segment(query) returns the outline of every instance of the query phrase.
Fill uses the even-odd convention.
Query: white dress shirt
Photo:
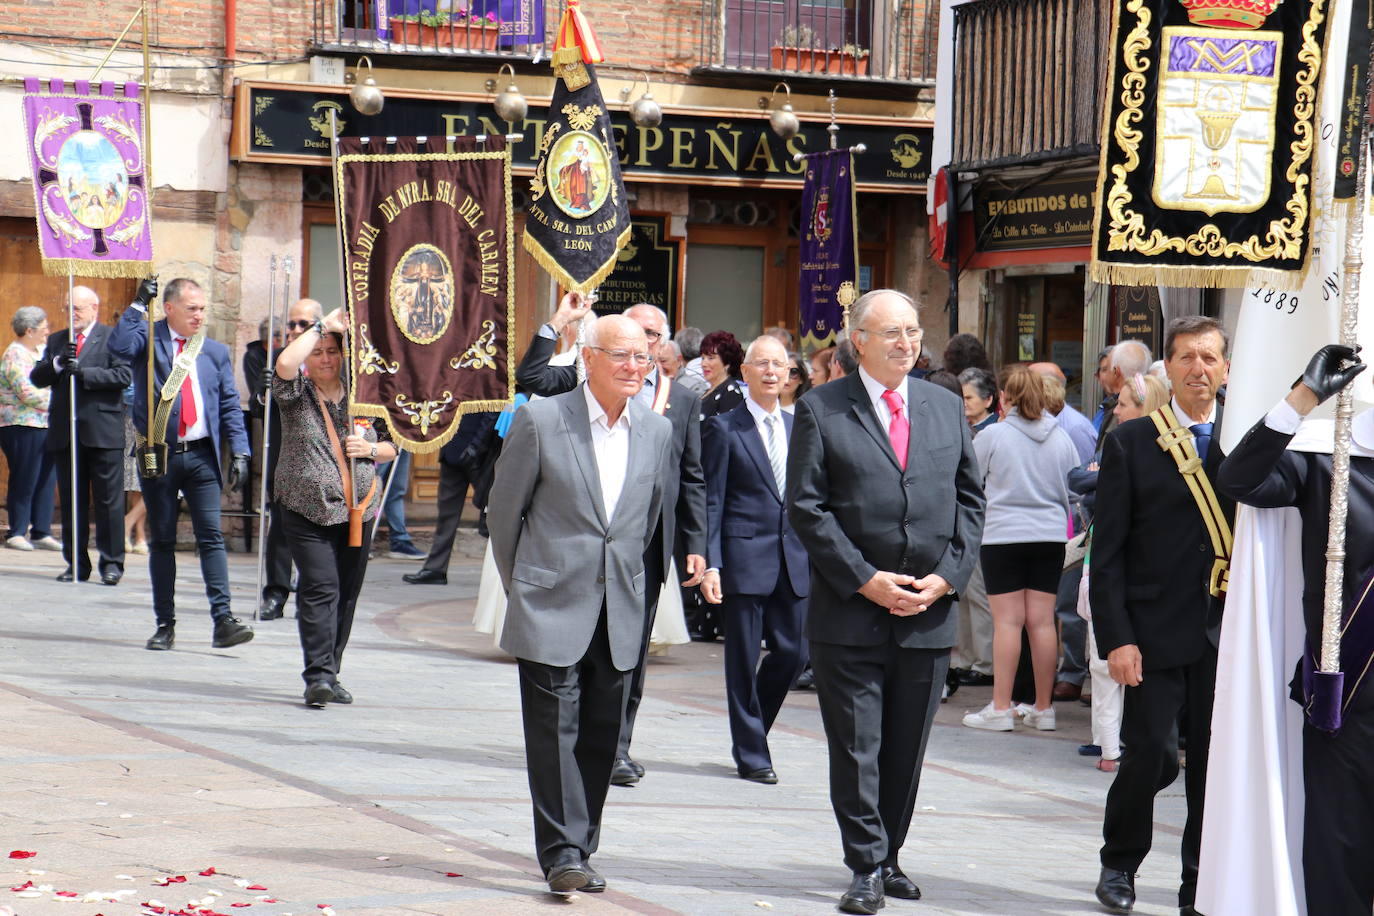
[[[210,433],[201,388],[199,382],[197,359],[191,363],[189,374],[197,417],[195,423],[188,428],[185,435],[180,437],[178,441],[184,441],[188,442],[208,437]],[[169,325],[168,329],[171,340],[171,351],[174,365],[178,353],[179,341],[186,340],[189,347],[189,339],[172,330]],[[180,398],[179,393],[173,396]]]
[[[788,451],[788,441],[786,429],[783,417],[783,409],[776,405],[771,413],[766,410],[751,398],[746,398],[745,403],[754,421],[764,447],[765,456],[768,450],[768,429],[765,420],[770,417],[774,419],[774,433],[775,447],[781,460],[782,467],[786,467]]]
[[[591,436],[607,521],[613,518],[628,472],[630,432],[630,412],[628,401],[614,424],[608,424],[608,416],[586,384],[582,386],[589,412]]]
[[[881,429],[886,432],[891,425],[892,413],[883,397],[884,392],[888,390],[883,384],[875,379],[860,365],[858,372],[859,376],[870,399]],[[905,377],[904,383],[891,390],[895,391],[901,401],[903,414],[909,421],[908,396],[910,377]]]
[[[1204,418],[1193,418],[1184,411],[1176,398],[1171,398],[1171,406],[1180,424],[1185,427],[1189,427],[1203,423],[1211,423],[1215,422],[1216,410],[1216,403],[1214,399],[1211,404],[1208,415]]]
[[[659,370],[655,366],[645,377],[641,388],[634,397],[646,408],[652,409],[661,378]]]

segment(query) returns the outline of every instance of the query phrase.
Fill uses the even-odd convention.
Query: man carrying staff
[[[180,491],[188,503],[214,626],[212,647],[227,648],[252,640],[254,632],[231,614],[227,561],[220,521],[222,483],[219,460],[221,439],[228,439],[232,458],[228,481],[231,490],[247,478],[249,447],[228,347],[206,336],[207,305],[204,290],[193,280],[178,277],[168,283],[162,304],[167,317],[154,325],[155,417],[147,442],[140,433],[140,444],[164,452],[162,475],[142,479],[150,532],[150,566],[157,630],[145,646],[151,650],[171,650],[175,637],[175,553]],[[148,310],[158,291],[156,279],[143,280],[131,307],[123,312],[110,339],[110,352],[134,364],[135,417],[148,416]]]
[[[603,891],[605,883],[588,862],[598,846],[600,823],[629,690],[629,673],[638,664],[645,639],[646,553],[657,529],[671,455],[672,424],[633,400],[652,361],[643,329],[628,317],[606,316],[596,321],[582,351],[588,381],[568,393],[532,403],[517,412],[497,466],[487,515],[493,556],[509,600],[500,646],[518,660],[524,735],[538,859],[551,892]],[[658,561],[667,566],[672,543],[664,541]]]

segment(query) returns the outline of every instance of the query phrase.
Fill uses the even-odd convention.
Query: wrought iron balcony
[[[964,169],[1095,155],[1100,141],[1100,122],[1110,51],[1110,3],[1105,0],[975,0],[953,7],[955,32],[953,162]]]
[[[549,18],[545,25],[546,34],[537,38],[517,35],[512,23],[501,21],[502,7],[519,9],[523,2],[502,3],[497,0],[314,0],[314,45],[329,50],[453,56],[478,55],[529,58],[531,46],[552,40],[551,29],[557,26],[557,7],[550,3]]]
[[[754,73],[777,78],[813,77],[881,80],[933,85],[935,74],[939,0],[701,0],[701,70]]]

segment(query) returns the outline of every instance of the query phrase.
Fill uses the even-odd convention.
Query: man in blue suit
[[[167,650],[173,647],[175,631],[175,550],[180,491],[189,506],[214,627],[212,646],[226,648],[252,640],[254,632],[231,614],[226,552],[220,524],[221,489],[220,444],[227,437],[233,458],[227,484],[234,490],[247,475],[249,445],[227,346],[206,336],[207,305],[204,290],[192,280],[178,277],[167,284],[163,305],[167,317],[154,325],[156,410],[165,417],[165,429],[154,423],[153,441],[167,444],[166,473],[142,482],[150,532],[150,565],[157,629],[146,645],[149,650]],[[157,280],[144,280],[131,307],[124,311],[109,341],[110,352],[134,364],[135,418],[147,417],[147,309],[157,293]]]
[[[740,778],[768,785],[777,783],[766,737],[793,683],[807,664],[807,644],[803,636],[810,579],[807,554],[789,523],[785,502],[787,447],[794,419],[779,408],[779,393],[791,367],[786,350],[776,338],[764,335],[748,346],[743,367],[749,398],[737,408],[707,421],[702,431],[702,456],[707,488],[708,572],[701,586],[707,602],[724,605],[721,615],[725,634],[725,679],[734,758]],[[759,663],[761,639],[770,647],[767,657]]]

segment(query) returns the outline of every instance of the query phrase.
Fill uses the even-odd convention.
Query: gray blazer
[[[627,478],[613,518],[606,519],[583,385],[570,392],[529,404],[517,411],[496,466],[487,512],[493,556],[509,599],[500,646],[514,657],[563,668],[577,663],[589,648],[604,603],[613,664],[624,672],[636,665],[645,636],[644,555],[659,520],[671,446],[672,423],[631,400],[628,406],[631,430]],[[671,540],[665,547],[665,569],[671,553]]]

